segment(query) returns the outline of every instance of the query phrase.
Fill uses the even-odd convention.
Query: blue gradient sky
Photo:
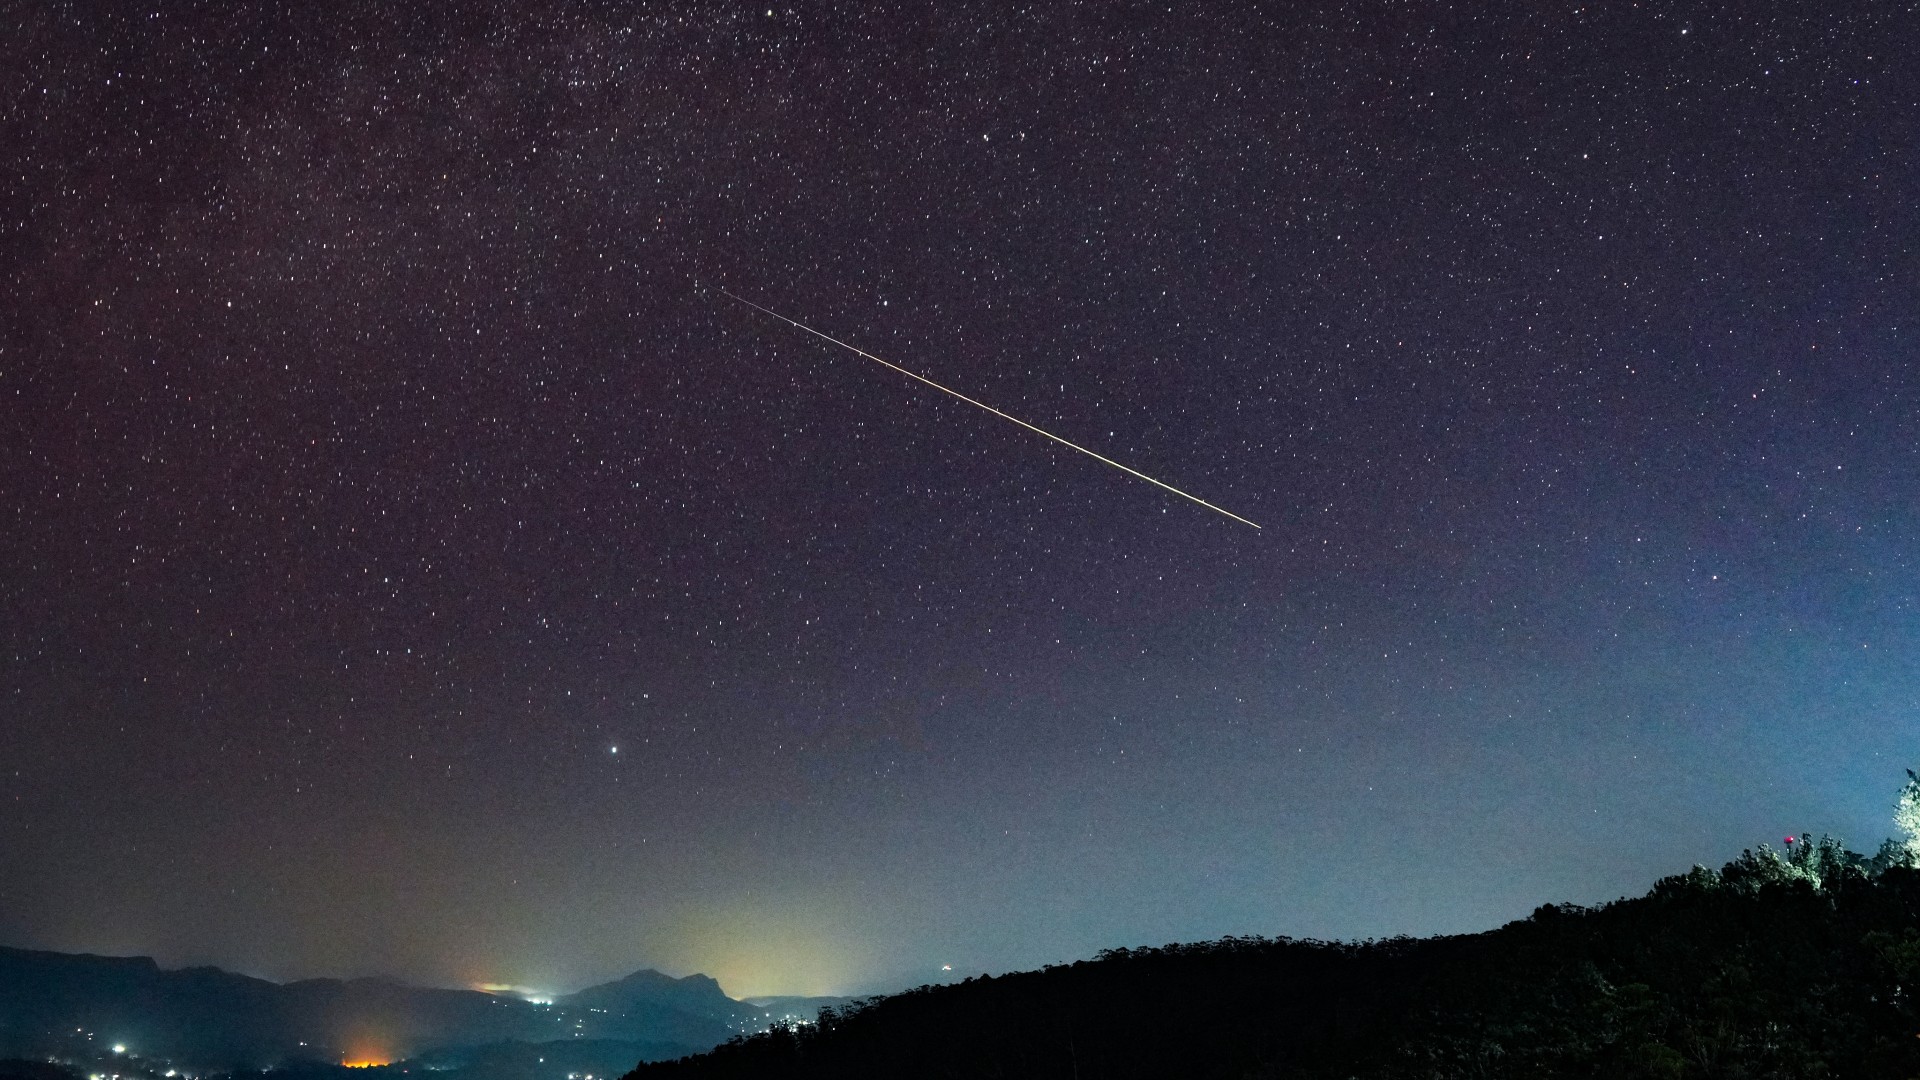
[[[1600,902],[1788,833],[1829,831],[1868,851],[1884,836],[1920,722],[1920,378],[1915,369],[1916,182],[1912,12],[1722,4],[1642,9],[1352,4],[1167,14],[1142,8],[626,7],[561,3],[399,12],[173,5],[152,18],[47,10],[6,47],[4,316],[0,341],[0,942],[205,962],[278,978],[341,973],[569,989],[645,966],[713,973],[732,994],[868,991],[1077,958],[1107,947],[1242,934],[1357,937],[1483,930],[1551,901]],[[1261,523],[1249,530],[733,303],[717,284]]]

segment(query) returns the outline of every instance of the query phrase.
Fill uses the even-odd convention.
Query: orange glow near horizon
[[[388,1065],[395,1059],[390,1047],[384,1039],[362,1037],[349,1039],[341,1063],[344,1068],[370,1068]]]

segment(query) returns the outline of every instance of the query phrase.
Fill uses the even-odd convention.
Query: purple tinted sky
[[[34,5],[0,56],[0,943],[210,962],[275,977],[360,973],[567,988],[643,966],[713,973],[734,994],[871,989],[1084,956],[1100,948],[1234,933],[1357,936],[1483,929],[1549,901],[1601,901],[1794,829],[1829,830],[1871,848],[1919,746],[1920,372],[1915,371],[1920,21],[1901,5],[1315,4],[1258,7],[746,5],[288,5]],[[1209,513],[731,302],[695,280],[735,291],[1261,522],[1260,532]]]

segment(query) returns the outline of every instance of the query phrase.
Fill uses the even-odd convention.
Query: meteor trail
[[[898,365],[890,362],[722,288],[715,287],[717,291],[732,299],[909,377],[919,382],[984,410],[1174,494],[1257,529],[1261,526],[1220,507],[1045,430]]]

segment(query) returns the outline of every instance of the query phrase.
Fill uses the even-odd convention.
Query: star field
[[[426,981],[572,987],[648,965],[714,974],[731,994],[857,991],[1070,959],[1108,947],[1237,933],[1360,936],[1483,929],[1549,901],[1596,902],[1789,830],[1878,842],[1920,719],[1920,373],[1915,372],[1920,20],[1897,5],[943,5],[237,5],[37,5],[0,51],[0,867],[0,943],[203,961],[279,977],[380,972]],[[1261,523],[1256,533],[726,299],[732,291]]]

